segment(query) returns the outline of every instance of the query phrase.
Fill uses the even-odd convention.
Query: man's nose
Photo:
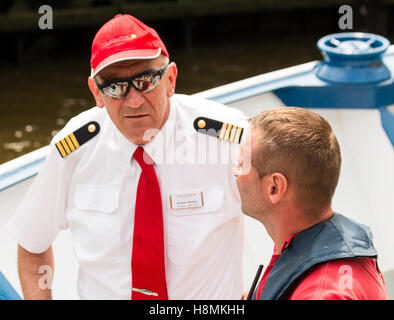
[[[129,91],[124,99],[124,101],[129,107],[134,108],[139,108],[144,102],[144,100],[143,93],[137,91],[132,85]]]

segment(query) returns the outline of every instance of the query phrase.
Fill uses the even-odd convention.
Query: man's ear
[[[286,193],[288,190],[288,181],[286,177],[286,176],[281,173],[277,172],[275,172],[265,178],[269,178],[266,186],[268,189],[268,197],[270,201],[272,204],[276,204],[280,202],[284,197]]]
[[[176,81],[178,72],[177,69],[175,62],[171,62],[169,66],[168,67],[168,76],[169,84],[167,94],[168,97],[170,97],[175,93]]]
[[[99,88],[97,87],[95,82],[93,78],[92,77],[88,77],[88,85],[93,96],[96,102],[96,105],[101,108],[105,107],[101,97]]]

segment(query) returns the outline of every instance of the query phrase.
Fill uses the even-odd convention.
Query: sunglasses
[[[160,81],[168,66],[167,64],[159,69],[151,69],[140,73],[128,78],[110,80],[102,83],[98,83],[97,78],[94,79],[97,86],[102,93],[111,98],[116,99],[121,99],[125,97],[128,93],[132,85],[138,92],[146,93],[152,90],[159,85]]]

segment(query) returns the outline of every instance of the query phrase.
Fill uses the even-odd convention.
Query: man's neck
[[[301,212],[291,215],[290,214],[286,215],[287,214],[283,214],[284,220],[270,223],[264,223],[268,233],[272,239],[275,245],[276,251],[278,254],[282,254],[282,250],[286,240],[291,236],[296,235],[302,231],[307,229],[317,224],[327,220],[331,218],[333,214],[332,208],[328,208],[330,209],[325,210],[319,215],[319,219],[312,220],[305,218],[305,214]]]

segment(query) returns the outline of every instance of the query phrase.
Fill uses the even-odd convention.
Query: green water
[[[51,57],[49,61],[31,62],[25,65],[16,66],[6,62],[1,62],[0,85],[0,164],[48,144],[52,138],[65,124],[69,119],[82,111],[94,106],[94,101],[87,85],[87,78],[90,72],[89,63],[89,52]],[[168,48],[173,61],[177,63],[179,73],[176,92],[189,94],[293,65],[319,59],[321,56],[315,44],[319,36],[293,36],[288,38],[265,38],[258,42],[253,37],[249,40],[245,39],[241,42],[225,41],[196,46],[189,50],[182,48]]]

